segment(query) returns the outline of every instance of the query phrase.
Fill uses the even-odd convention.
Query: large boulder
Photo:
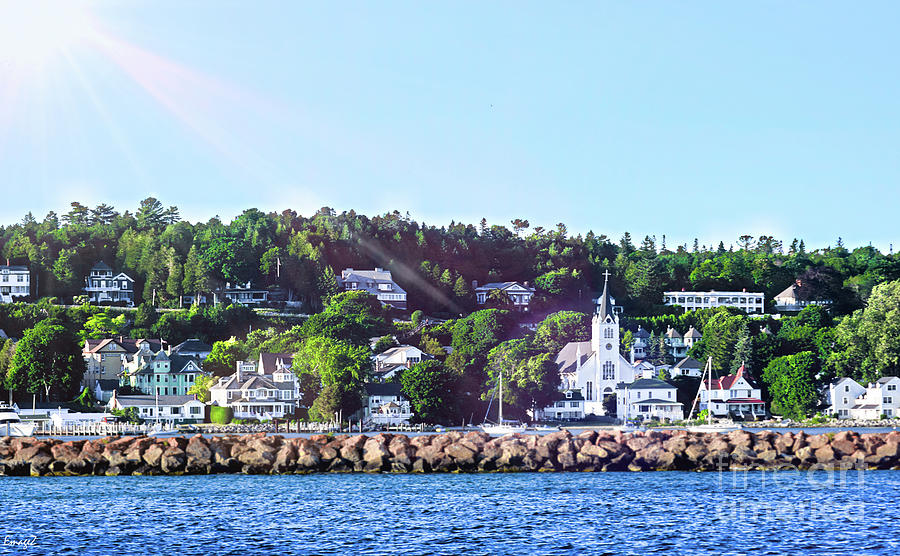
[[[176,444],[175,446],[169,445],[162,454],[160,460],[160,467],[163,472],[169,474],[183,474],[187,460],[187,453]]]

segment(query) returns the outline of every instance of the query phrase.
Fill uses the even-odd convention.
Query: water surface
[[[553,473],[549,474],[257,476],[0,478],[0,517],[6,542],[34,538],[34,546],[1,546],[0,554],[309,554],[693,554],[896,554],[900,549],[899,521],[900,471],[874,471],[839,475],[820,471],[765,473]]]

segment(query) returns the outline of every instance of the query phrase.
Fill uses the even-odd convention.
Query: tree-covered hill
[[[715,246],[691,245],[668,246],[664,238],[646,237],[636,245],[628,233],[617,240],[601,234],[570,235],[562,222],[553,229],[531,228],[526,220],[515,219],[510,226],[454,223],[439,227],[416,221],[398,212],[370,217],[351,211],[338,214],[327,206],[307,217],[290,210],[271,214],[250,208],[228,222],[215,218],[201,224],[181,221],[177,207],[166,208],[154,198],[148,198],[132,213],[104,205],[90,208],[74,201],[66,214],[49,213],[40,221],[29,212],[20,223],[0,227],[0,252],[14,264],[28,264],[36,274],[31,294],[69,298],[80,293],[84,276],[98,259],[136,278],[136,302],[149,301],[156,290],[158,306],[176,306],[180,295],[209,290],[224,283],[251,282],[260,287],[282,286],[313,311],[321,308],[323,298],[335,292],[335,274],[344,268],[390,268],[396,281],[408,290],[410,309],[458,314],[473,309],[472,282],[516,280],[529,283],[539,289],[534,308],[543,315],[557,309],[587,308],[591,293],[602,287],[602,271],[610,270],[612,292],[630,315],[660,314],[661,292],[671,289],[742,289],[764,292],[769,300],[801,275],[813,295],[834,298],[836,313],[846,313],[860,306],[877,283],[900,278],[900,258],[869,247],[845,248],[838,238],[836,246],[810,250],[797,238],[786,244],[770,236],[740,236],[732,246],[727,239]]]

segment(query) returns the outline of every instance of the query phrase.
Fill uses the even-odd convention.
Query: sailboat
[[[174,427],[174,423],[160,421],[160,413],[158,397],[159,397],[159,393],[157,389],[155,396],[155,406],[156,422],[153,427],[151,427],[147,433],[147,436],[159,438],[173,437],[182,434]]]
[[[720,420],[714,423],[712,419],[711,403],[712,395],[712,359],[710,355],[701,378],[701,388],[703,383],[704,378],[708,378],[707,399],[707,422],[704,424],[686,427],[688,431],[702,433],[725,433],[743,429],[742,425],[729,421]],[[700,397],[701,390],[699,387],[691,411],[692,416],[695,408]]]
[[[519,422],[504,422],[503,415],[503,373],[501,369],[499,380],[499,411],[497,424],[491,424],[486,421],[481,426],[482,431],[491,434],[504,435],[514,433],[523,433],[528,429]]]

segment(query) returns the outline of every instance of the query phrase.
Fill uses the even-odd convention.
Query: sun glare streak
[[[247,112],[248,99],[245,94],[218,81],[168,59],[106,34],[98,34],[94,42],[100,50],[146,92],[171,113],[186,127],[231,161],[250,173],[264,172],[274,175],[275,167],[246,144],[237,139],[216,121],[224,121],[236,111]],[[247,113],[248,120],[257,114]],[[216,114],[216,105],[224,104],[231,106],[219,106]]]
[[[103,121],[108,132],[115,142],[116,146],[123,154],[128,161],[134,174],[149,186],[148,174],[139,160],[127,139],[98,96],[92,84],[86,77],[78,61],[66,51],[64,56],[81,87],[90,100],[92,105]]]

